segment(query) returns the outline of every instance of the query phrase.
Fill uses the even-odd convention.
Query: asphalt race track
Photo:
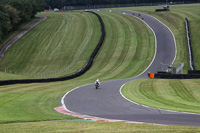
[[[141,78],[147,78],[147,72],[156,72],[162,70],[166,70],[168,66],[162,66],[161,63],[171,65],[175,59],[176,53],[176,47],[175,40],[171,31],[164,25],[158,20],[150,16],[144,14],[140,14],[135,12],[134,13],[129,11],[118,11],[138,18],[145,22],[152,29],[155,34],[156,42],[156,52],[155,57],[151,64],[143,73],[138,76],[134,78],[109,81],[101,82],[100,89],[95,89],[94,83],[77,88],[64,96],[62,101],[64,107],[69,111],[82,115],[86,115],[94,117],[104,118],[109,119],[129,121],[134,122],[149,123],[169,125],[195,126],[200,126],[200,115],[196,114],[183,113],[179,112],[168,111],[155,108],[148,107],[131,102],[126,99],[121,95],[120,90],[121,86],[126,83],[133,80]]]

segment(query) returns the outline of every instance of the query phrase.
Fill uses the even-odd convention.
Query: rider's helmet
[[[100,82],[98,77],[95,83],[99,85],[100,85]]]

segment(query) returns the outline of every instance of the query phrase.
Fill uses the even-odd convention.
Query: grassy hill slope
[[[134,101],[135,102],[153,107],[158,108],[177,111],[185,112],[200,113],[200,98],[199,100],[200,94],[200,80],[197,79],[193,80],[181,80],[175,79],[177,80],[171,79],[172,80],[162,79],[157,79],[153,80],[147,79],[142,79],[126,84],[122,91],[125,96],[129,99]]]
[[[92,67],[87,73],[80,77],[69,81],[52,83],[40,84],[15,85],[7,86],[0,86],[0,100],[1,98],[0,107],[0,123],[10,122],[29,121],[53,120],[56,119],[71,119],[72,117],[62,115],[56,112],[55,112],[53,108],[60,105],[60,98],[68,91],[76,87],[85,84],[92,83],[96,80],[97,76],[101,81],[104,80],[122,78],[126,78],[135,76],[144,70],[148,66],[152,59],[154,54],[154,37],[151,30],[141,21],[131,16],[125,15],[118,13],[114,13],[102,12],[98,14],[100,14],[105,24],[106,32],[106,39],[99,53],[96,58]],[[41,53],[48,49],[44,45],[42,51],[39,50],[32,55],[33,59],[39,59],[36,58],[38,53]],[[70,18],[72,16],[76,16],[81,18],[80,14],[71,12],[73,13],[66,13],[66,18]],[[9,53],[13,53],[9,51],[6,56],[4,60],[7,61],[9,57]],[[50,13],[48,17],[57,18],[55,15]],[[98,34],[96,30],[97,27],[93,27],[94,34]],[[54,47],[53,43],[49,43],[47,47],[51,48],[50,44]],[[29,33],[34,35],[36,34],[34,30]],[[48,67],[48,63],[43,62],[44,66]],[[85,50],[89,52],[86,55],[93,50],[87,49]],[[75,54],[72,47],[71,54]],[[45,28],[44,23],[41,23],[42,27]],[[25,39],[28,35],[23,38],[28,42],[29,39]],[[21,70],[19,66],[15,70]],[[50,63],[49,69],[53,68]],[[75,67],[82,67],[80,66],[76,64]],[[61,54],[63,53],[60,53],[60,58],[65,58],[61,56]],[[25,59],[26,54],[22,54]],[[56,53],[54,55],[59,59]],[[60,62],[55,60],[54,64],[55,63]],[[83,18],[82,22],[86,21]],[[75,50],[80,47],[78,47],[73,49]],[[67,34],[71,37],[73,35]],[[69,43],[67,46],[73,44]],[[43,56],[47,58],[48,60],[48,56]],[[16,48],[14,45],[13,50]],[[40,34],[39,30],[37,34]],[[48,51],[46,55],[49,55]],[[77,38],[72,38],[75,40]],[[80,41],[77,39],[78,43]],[[30,43],[33,41],[31,39]],[[83,58],[81,56],[80,60]],[[33,67],[38,67],[33,65]],[[73,33],[72,31],[69,33]],[[50,57],[54,58],[54,56]]]
[[[200,91],[199,87],[199,83],[200,83],[198,79],[182,80],[160,80],[158,79],[154,80],[148,79],[146,80],[133,81],[132,83],[127,84],[123,90],[123,94],[128,98],[139,103],[158,108],[168,109],[169,110],[182,111],[187,112],[200,113],[200,108],[199,93]],[[185,62],[184,71],[186,74],[188,69],[189,71],[188,57],[186,37],[185,30],[185,16],[189,19],[191,31],[192,42],[193,46],[196,69],[200,69],[199,65],[200,61],[198,57],[199,55],[199,46],[198,44],[200,40],[199,35],[200,37],[200,23],[199,25],[200,19],[200,4],[191,4],[187,5],[181,5],[171,6],[171,11],[167,12],[155,13],[153,10],[157,7],[148,7],[147,10],[137,8],[131,9],[134,10],[139,10],[143,12],[148,13],[158,18],[168,25],[171,28],[175,35],[177,43],[177,47],[178,49],[176,63],[181,62]]]
[[[60,99],[65,93],[74,88],[81,85],[93,82],[98,76],[102,80],[104,80],[125,77],[131,77],[143,70],[142,69],[138,70],[138,68],[143,66],[143,63],[139,62],[140,66],[137,66],[138,58],[142,58],[141,56],[137,57],[135,54],[136,50],[141,51],[145,51],[144,48],[138,47],[137,44],[141,44],[137,38],[140,37],[147,42],[154,42],[153,36],[147,27],[145,27],[143,23],[131,17],[124,15],[113,13],[115,14],[103,13],[99,13],[102,17],[106,26],[106,29],[108,33],[105,43],[97,57],[91,70],[81,77],[69,81],[52,83],[42,84],[17,85],[5,86],[0,87],[0,123],[20,122],[24,122],[26,123],[0,124],[0,128],[2,132],[73,132],[146,132],[198,132],[200,129],[192,127],[163,126],[142,124],[120,123],[94,122],[75,122],[69,121],[65,122],[66,119],[76,119],[76,118],[59,114],[52,109],[55,107],[60,106]],[[141,7],[136,9],[138,10],[153,13],[154,7]],[[45,120],[62,120],[64,121],[33,122],[29,123],[25,121],[42,121]],[[150,45],[148,53],[152,56],[149,52],[154,51],[154,45]],[[141,31],[146,31],[147,33],[136,31],[137,27],[142,27]],[[172,30],[177,32],[177,38],[180,35],[177,28]],[[145,61],[152,61],[145,56]],[[183,59],[183,55],[178,57]],[[114,28],[112,32],[110,27]],[[130,35],[131,39],[127,39]],[[183,24],[182,19],[181,20],[181,24]],[[128,27],[134,28],[132,30]],[[134,10],[137,8],[131,8]],[[126,40],[130,40],[127,43]],[[132,69],[133,66],[136,69]]]
[[[175,65],[179,64],[180,62],[184,62],[185,64],[184,69],[184,73],[187,73],[188,70],[190,70],[189,63],[186,34],[185,27],[185,17],[186,17],[190,20],[191,34],[194,52],[194,58],[196,65],[196,69],[200,69],[200,62],[199,57],[198,59],[200,53],[198,52],[199,50],[198,42],[200,42],[200,37],[199,39],[200,33],[199,31],[200,27],[200,23],[199,25],[200,19],[200,4],[187,4],[185,5],[170,5],[170,11],[166,12],[155,12],[155,9],[160,8],[162,8],[162,6],[151,6],[143,8],[140,7],[136,7],[126,8],[126,10],[130,10],[142,12],[153,16],[159,19],[171,29],[175,36],[176,41],[177,45],[177,57],[175,61]]]
[[[73,72],[77,71],[83,67],[86,63],[90,55],[94,49],[98,42],[100,37],[100,26],[98,20],[95,15],[90,14],[70,13],[60,13],[51,12],[47,13],[43,13],[38,15],[44,15],[48,17],[48,19],[37,26],[33,29],[10,48],[3,59],[0,63],[0,69],[5,72],[6,71],[10,73],[15,74],[22,75],[25,77],[41,78],[52,77],[52,76],[69,74]],[[6,79],[6,76],[0,79]],[[15,77],[13,74],[13,79]]]

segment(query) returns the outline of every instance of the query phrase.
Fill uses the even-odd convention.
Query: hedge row
[[[38,79],[31,79],[15,80],[10,80],[0,81],[0,86],[4,85],[19,84],[36,83],[45,83],[50,82],[63,81],[76,78],[82,75],[90,69],[93,63],[94,59],[96,56],[104,41],[105,37],[105,27],[102,19],[98,14],[94,12],[88,11],[89,12],[95,14],[98,18],[99,21],[101,25],[101,30],[102,34],[101,35],[100,40],[97,45],[95,49],[91,55],[86,65],[79,71],[70,75],[65,76],[57,78]]]

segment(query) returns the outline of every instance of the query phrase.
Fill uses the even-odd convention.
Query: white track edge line
[[[63,108],[67,111],[71,113],[75,113],[73,114],[79,115],[83,117],[90,117],[96,119],[97,119],[96,121],[104,119],[109,121],[107,122],[114,122],[127,121],[124,123],[131,123],[142,124],[146,124],[144,123],[146,122],[141,122],[131,121],[123,120],[111,119],[98,117],[86,115],[81,114],[71,111],[65,106],[64,102],[64,98],[71,92],[81,87],[86,86],[91,84],[85,84],[87,85],[80,86],[73,89],[69,91],[62,97],[61,102]],[[147,124],[153,124],[155,123],[145,123]],[[84,119],[88,119],[86,118],[81,118]],[[79,116],[75,116],[77,117]]]
[[[139,18],[135,16],[132,16],[140,20],[149,27],[149,29],[153,32],[155,39],[155,51],[154,56],[151,62],[147,68],[141,73],[138,75],[132,78],[136,78],[143,74],[148,70],[146,69],[150,69],[149,68],[152,64],[154,61],[157,54],[157,38],[155,33],[153,29],[143,20],[142,20]],[[131,77],[130,79],[132,79]]]
[[[62,97],[61,101],[62,107],[64,107],[65,110],[72,113],[77,114],[88,117],[92,117],[94,116],[84,115],[80,114],[69,110],[65,105],[64,102],[64,98],[71,92],[79,88],[90,84],[85,84],[87,85],[80,86],[73,89],[69,91]],[[152,61],[148,67],[141,73],[137,76],[136,77],[140,76],[141,75],[145,72],[146,72],[146,71],[151,65],[155,59],[156,55],[157,47],[157,39],[155,33],[151,27],[144,21],[142,20],[147,26],[151,29],[154,35],[155,39],[155,50],[154,57]],[[132,121],[128,121],[128,123],[141,123],[141,124],[146,122],[138,122]],[[125,120],[115,120],[118,121],[127,121]],[[155,123],[145,123],[148,124],[157,124]],[[93,117],[95,118],[99,118],[101,117]],[[140,19],[136,17],[136,18],[140,20],[142,19]],[[104,118],[100,118],[102,119],[104,119]]]
[[[130,100],[131,99],[128,99],[123,95],[121,91],[124,86],[126,83],[122,85],[119,91],[120,91],[120,93],[122,96],[124,98],[130,102],[134,103],[135,104],[140,105],[144,107],[155,109],[157,109],[165,111],[173,112],[182,113],[189,114],[200,115],[200,114],[197,113],[183,112],[178,111],[168,110],[157,108],[152,107],[140,104]],[[168,28],[172,35],[173,35],[175,46],[176,51],[175,52],[175,57],[172,63],[173,64],[176,58],[177,52],[176,42],[175,37],[173,33],[169,27],[167,26],[162,22],[156,18],[147,14],[145,14],[145,15],[152,17],[157,20],[161,23],[167,28]],[[149,66],[142,74],[145,72],[146,72],[146,70],[151,66]],[[146,24],[147,23],[142,20],[141,21],[142,21]],[[141,74],[139,75],[135,77],[137,77],[141,75]],[[140,18],[136,17],[137,18],[139,19]],[[131,12],[133,12],[132,10]],[[148,27],[150,27],[149,25]],[[131,82],[130,80],[129,82]]]
[[[69,91],[62,97],[61,101],[62,107],[69,112],[76,114],[82,115],[83,116],[96,118],[100,118],[100,117],[95,117],[87,115],[84,115],[71,111],[65,106],[64,102],[64,98],[71,92],[79,88],[90,84],[85,84],[87,85],[83,85],[75,88]],[[155,33],[151,27],[143,20],[142,20],[137,17],[136,18],[144,22],[152,31],[155,37],[155,52],[154,57],[152,61],[148,67],[141,73],[137,76],[133,78],[135,78],[138,77],[147,71],[147,70],[152,64],[155,59],[156,55],[157,47],[157,39]],[[140,105],[144,107],[153,108],[145,105],[142,105],[138,103],[132,101],[126,98],[121,92],[121,91],[123,87],[126,83],[121,86],[119,91],[120,91],[121,96],[130,102],[131,102],[135,104]],[[157,18],[153,17],[154,18],[156,19],[169,29],[172,34],[174,39],[175,47],[176,51],[174,60],[172,61],[174,62],[176,58],[177,49],[176,48],[176,43],[175,38],[173,32],[168,28],[170,27],[168,27],[159,20]],[[128,124],[129,123],[144,123],[146,122],[139,122],[131,121],[127,121]],[[145,123],[147,124],[152,124],[161,125],[163,124],[150,123]],[[127,120],[118,120],[121,121],[125,121]],[[172,112],[178,112],[176,111],[171,111]],[[183,113],[188,113],[186,112],[180,112]],[[170,111],[170,110],[164,110],[166,111]],[[190,113],[188,114],[192,114],[194,113]],[[149,16],[151,17],[152,16],[148,15]],[[101,118],[101,119],[105,119],[103,118]],[[145,15],[147,15],[146,13]],[[132,79],[131,77],[130,79]],[[162,108],[161,110],[163,110]]]

